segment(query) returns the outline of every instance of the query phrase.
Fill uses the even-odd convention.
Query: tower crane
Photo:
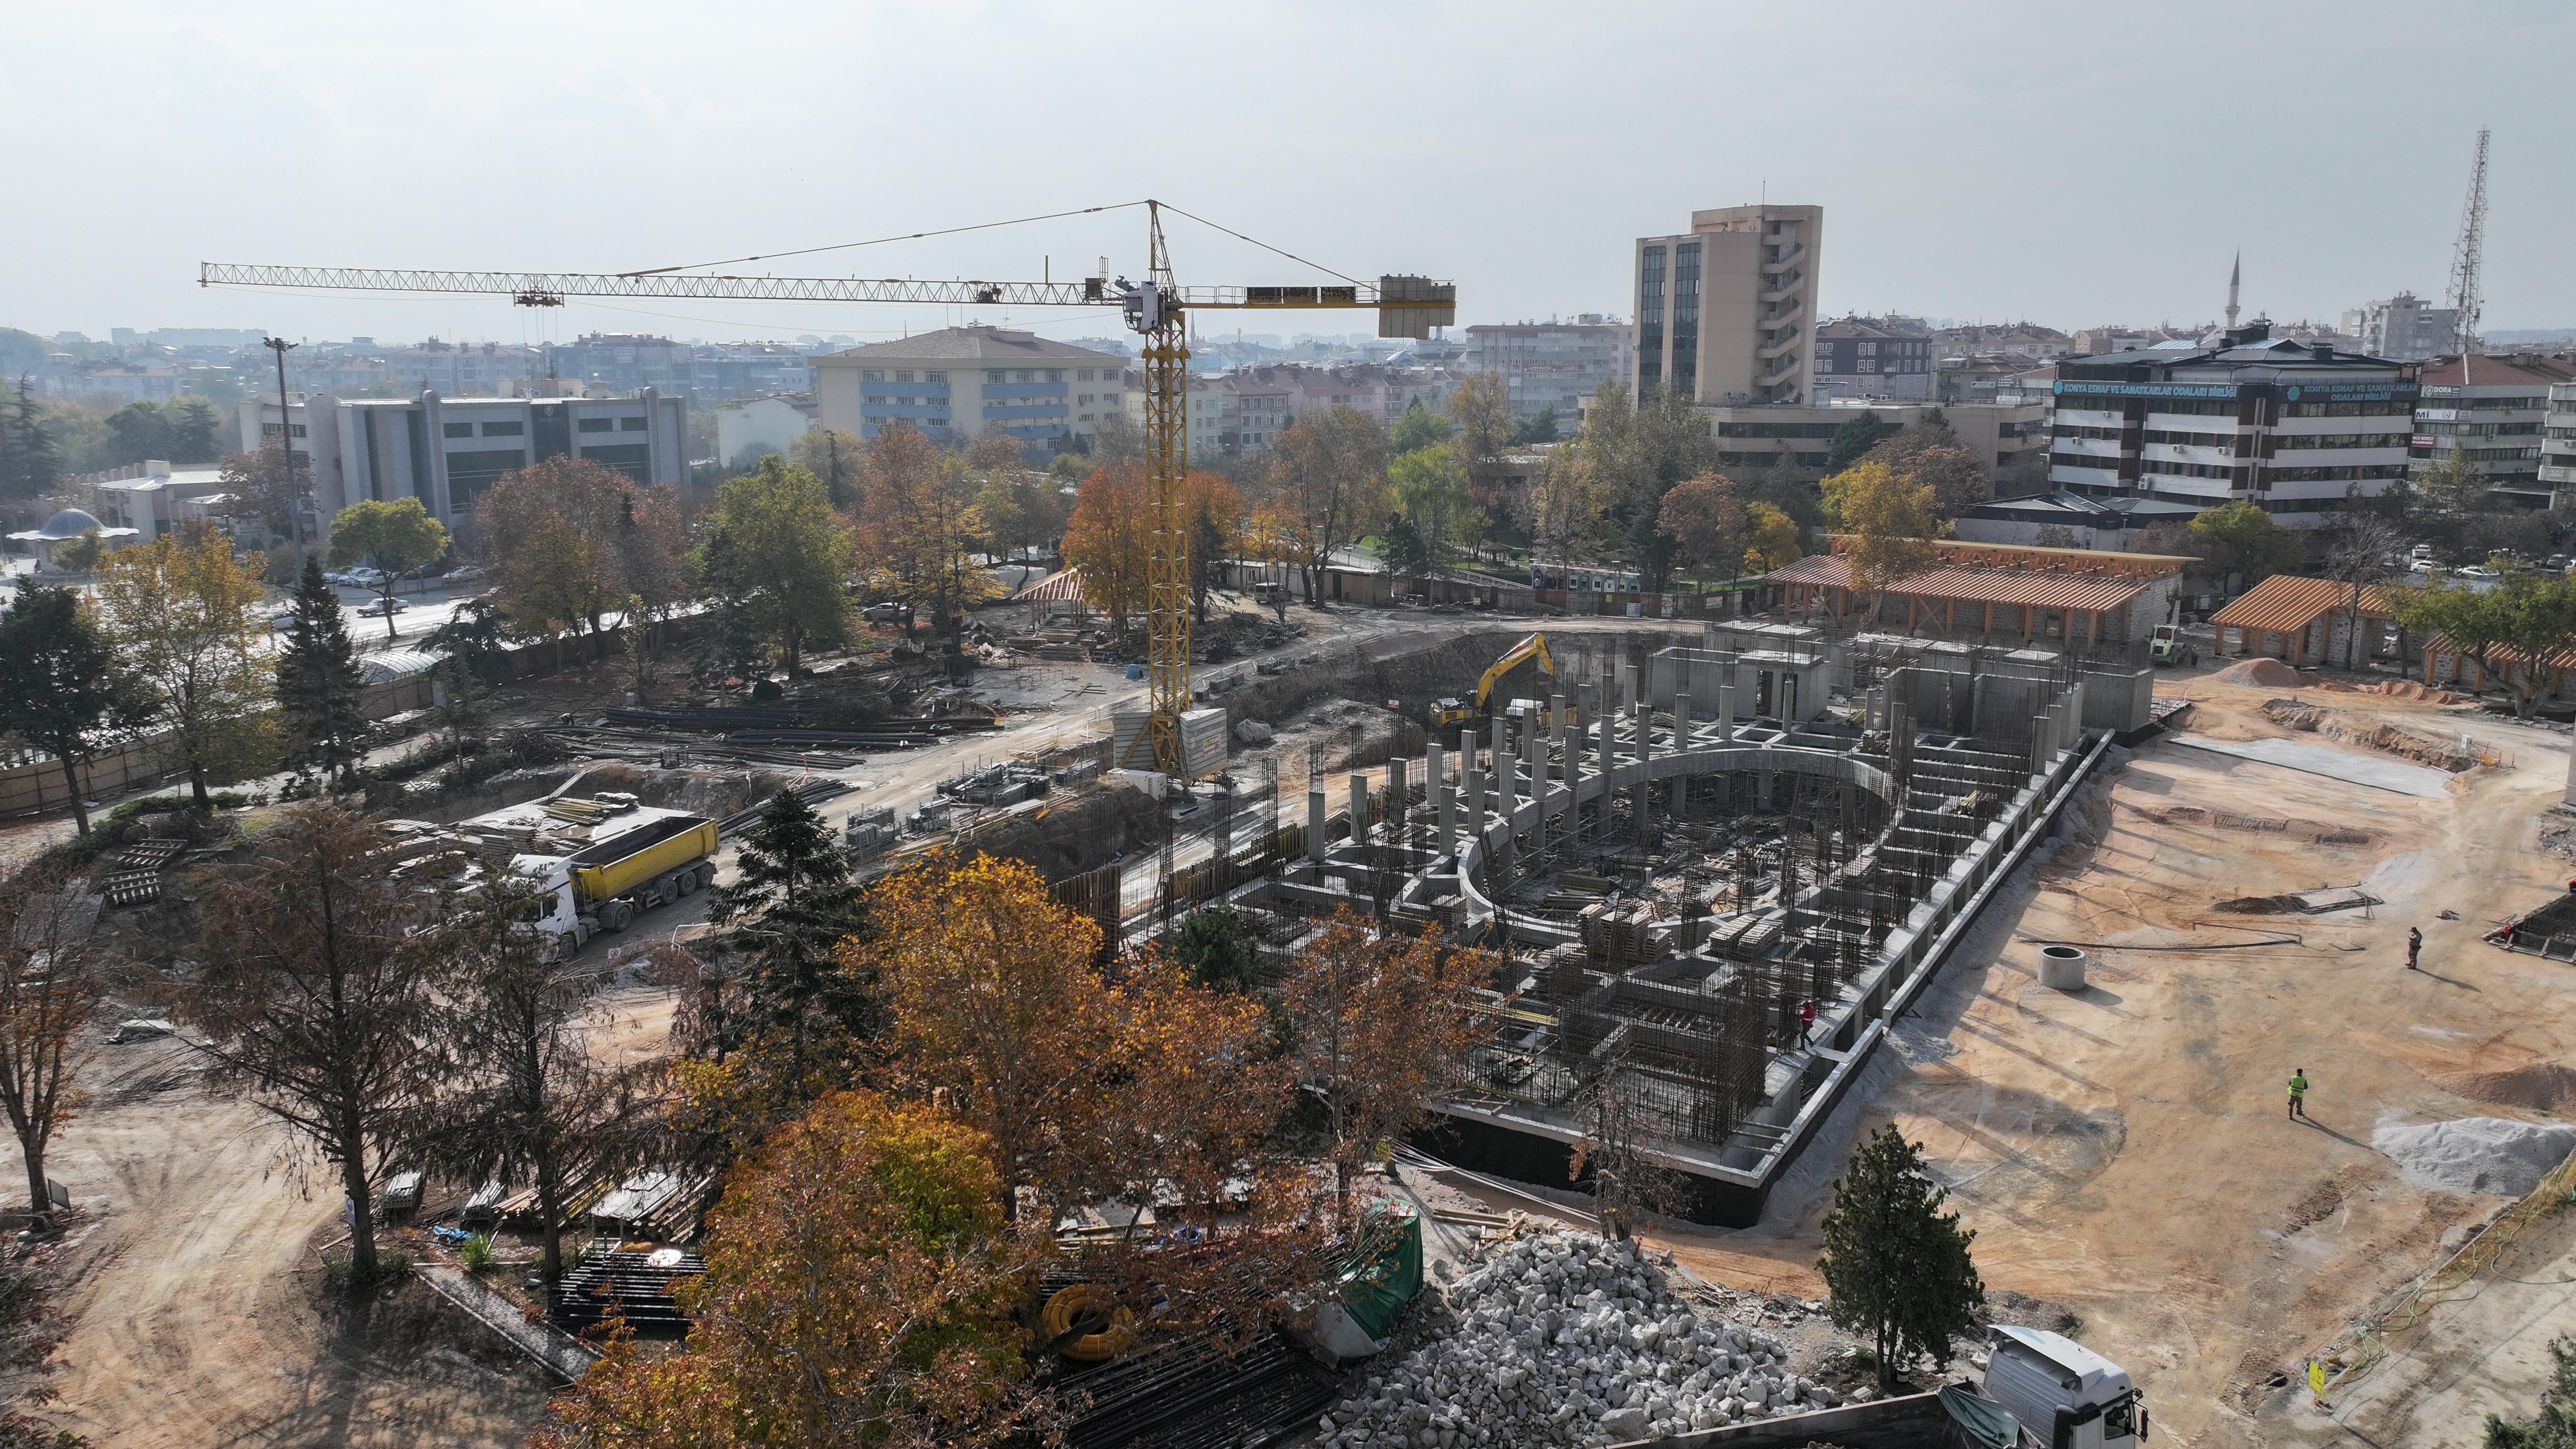
[[[601,274],[324,267],[201,262],[199,285],[381,292],[469,293],[507,296],[519,306],[556,307],[573,298],[670,298],[1054,307],[1115,306],[1143,342],[1146,452],[1153,522],[1148,565],[1148,731],[1156,768],[1179,775],[1185,771],[1179,717],[1191,706],[1188,521],[1182,516],[1181,484],[1189,462],[1187,431],[1188,314],[1198,310],[1375,309],[1381,337],[1428,338],[1432,327],[1455,323],[1455,284],[1416,275],[1382,274],[1374,285],[1344,277],[1344,285],[1182,286],[1175,277],[1162,226],[1163,203],[1148,199],[1148,261],[1142,281],[1099,275],[1061,283],[751,276],[673,269]]]
[[[2463,209],[2460,232],[2455,244],[2448,300],[2455,313],[2455,342],[2464,360],[2475,348],[2477,327],[2482,306],[2481,285],[2483,232],[2487,209],[2487,176],[2490,133],[2484,126],[2477,132],[2471,177]]]

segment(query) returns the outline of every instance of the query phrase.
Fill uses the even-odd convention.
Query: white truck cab
[[[2039,1449],[2135,1449],[2148,1435],[2148,1414],[2127,1372],[2095,1352],[2058,1334],[2020,1326],[1994,1325],[1983,1394],[2011,1411],[2021,1426],[2021,1444]]]

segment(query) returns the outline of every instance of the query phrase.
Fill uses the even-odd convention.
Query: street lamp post
[[[300,578],[305,559],[304,531],[302,525],[302,497],[296,474],[291,429],[291,416],[284,362],[286,353],[299,345],[271,335],[263,343],[275,353],[280,404],[280,423],[279,438],[286,474],[286,495],[296,559],[296,576]]]

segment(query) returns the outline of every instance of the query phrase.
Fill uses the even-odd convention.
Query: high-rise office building
[[[1804,403],[1810,401],[1822,208],[1814,206],[1763,205],[1694,211],[1688,234],[1638,239],[1635,245],[1636,345],[1631,381],[1635,389],[1658,388],[1712,404]]]
[[[2346,310],[2341,316],[2341,332],[2359,339],[2364,353],[2399,361],[2422,361],[2457,352],[2457,309],[2436,306],[2405,291],[2391,298],[2369,302],[2363,308]]]

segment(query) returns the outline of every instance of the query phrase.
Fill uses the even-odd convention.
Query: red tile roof
[[[2120,607],[2148,586],[2150,579],[2089,574],[2044,574],[1997,568],[1939,567],[1904,578],[1888,587],[1890,595],[2036,608],[2107,611]],[[1810,556],[1768,575],[1770,581],[1847,590],[1853,587],[1850,569],[1842,556]]]

